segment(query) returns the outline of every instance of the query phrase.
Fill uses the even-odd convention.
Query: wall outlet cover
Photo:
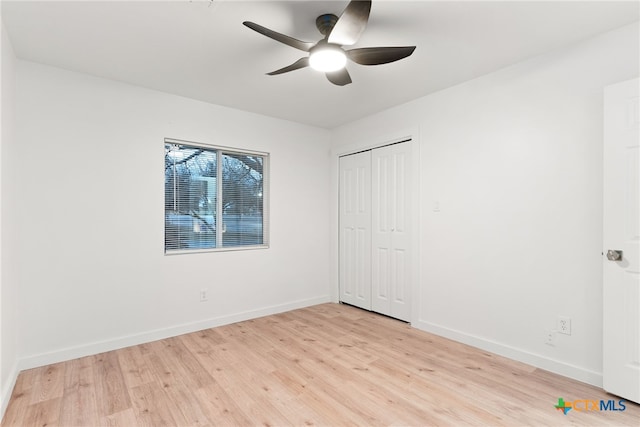
[[[557,323],[557,329],[558,333],[566,334],[567,335],[571,335],[571,318],[570,318],[566,316],[558,316]]]

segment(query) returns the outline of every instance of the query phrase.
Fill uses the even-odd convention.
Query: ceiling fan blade
[[[327,42],[337,44],[343,46],[347,46],[355,44],[366,27],[369,17],[371,6],[371,1],[352,0],[347,6],[340,17],[329,35]]]
[[[309,42],[305,42],[285,35],[274,31],[255,23],[248,21],[244,21],[243,25],[257,32],[275,40],[282,43],[300,50],[307,52],[315,45],[315,43]]]
[[[292,64],[290,65],[274,71],[272,72],[267,73],[267,75],[276,75],[292,71],[306,67],[309,65],[309,57],[305,57],[298,60]]]
[[[348,58],[357,63],[363,65],[378,65],[393,62],[410,56],[414,51],[416,47],[414,46],[405,46],[403,47],[377,47],[353,49],[346,52]]]
[[[328,80],[332,83],[339,86],[343,86],[352,83],[350,76],[346,68],[337,71],[331,72],[327,72],[325,73]]]

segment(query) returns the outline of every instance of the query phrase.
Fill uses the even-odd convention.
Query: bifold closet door
[[[404,142],[372,150],[372,310],[402,320],[409,321],[411,316],[410,248],[411,240],[410,219],[411,202],[410,193],[411,178],[410,171],[410,143]]]
[[[371,311],[371,152],[368,151],[347,156],[341,157],[339,161],[340,180],[339,189],[339,275],[340,301],[366,309]]]

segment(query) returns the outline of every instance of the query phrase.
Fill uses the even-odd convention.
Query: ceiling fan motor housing
[[[338,16],[331,14],[324,14],[317,17],[316,22],[316,26],[320,33],[327,38],[331,31],[334,27],[338,20]]]

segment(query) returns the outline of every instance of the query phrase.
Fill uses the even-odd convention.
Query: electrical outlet
[[[208,301],[208,289],[203,288],[203,289],[200,290],[200,302],[204,302]]]
[[[564,316],[558,316],[557,321],[557,331],[562,334],[571,335],[571,318]]]
[[[555,337],[556,331],[554,330],[547,330],[545,336],[545,344],[550,346],[554,346],[555,344]]]

